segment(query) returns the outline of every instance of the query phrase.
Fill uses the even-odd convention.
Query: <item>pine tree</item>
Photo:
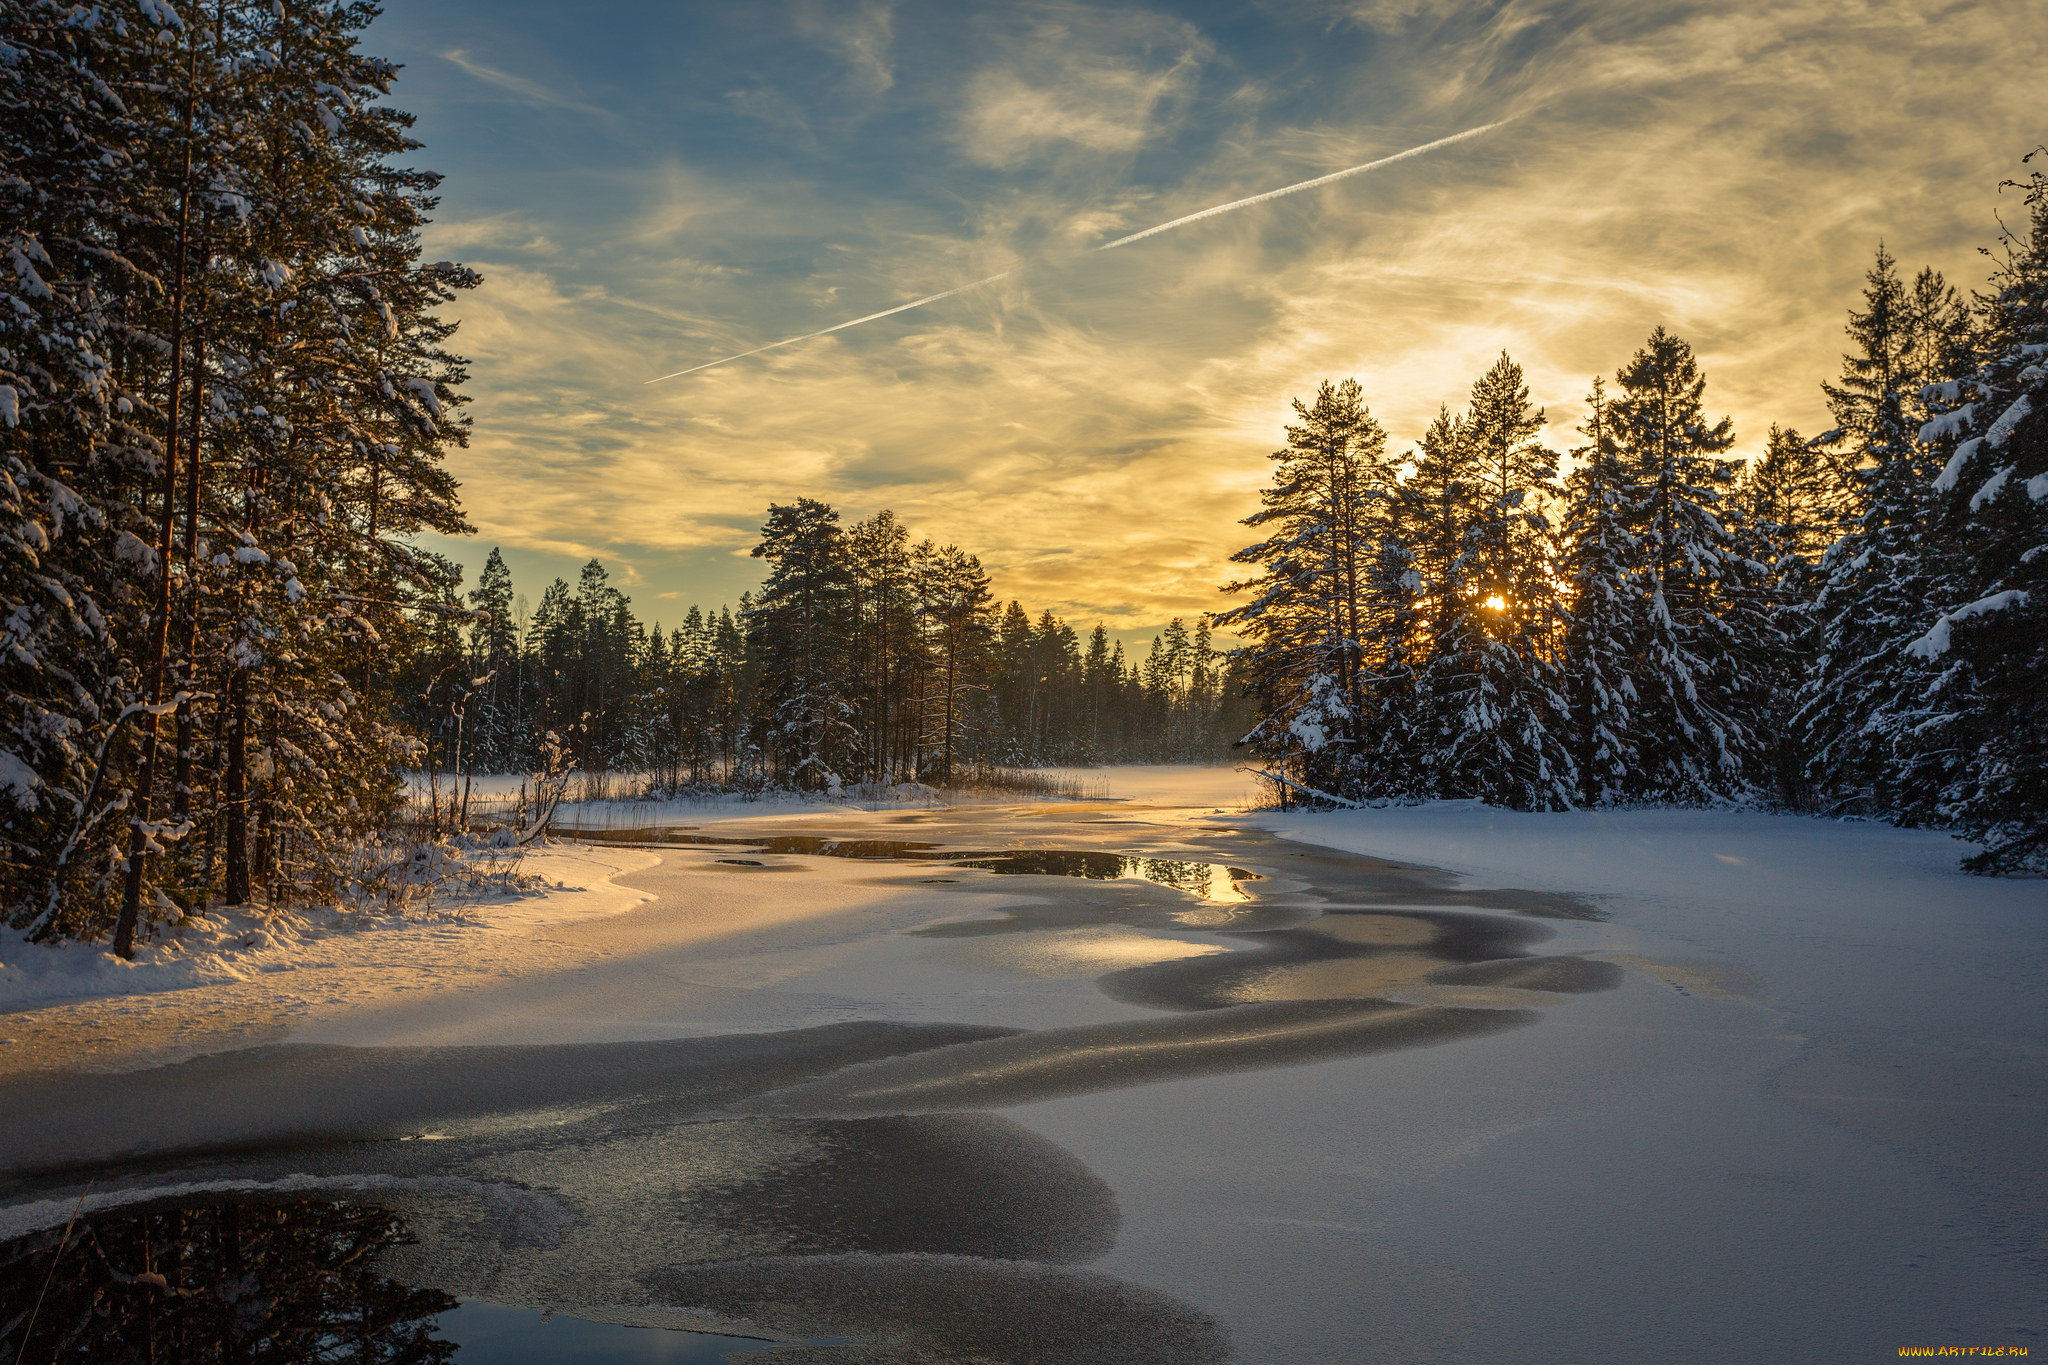
[[[937,759],[941,781],[952,782],[960,753],[972,738],[972,697],[984,691],[984,678],[993,661],[996,644],[988,579],[976,557],[950,545],[933,549],[927,543],[917,561],[917,592],[932,662],[930,673],[933,687],[924,710],[927,728],[922,738]],[[1021,616],[1021,607],[1013,601],[1010,607]]]
[[[2048,870],[2048,705],[2040,682],[2048,672],[2048,358],[2048,176],[2037,169],[2023,182],[2029,229],[2007,235],[1984,311],[1983,360],[1970,374],[1945,381],[1953,401],[1969,396],[1930,436],[1953,448],[1935,483],[1930,533],[1921,543],[1914,579],[1940,586],[1922,615],[1923,632],[1904,648],[1927,679],[1914,725],[1903,737],[1911,780],[1923,783],[1937,770],[1945,779],[1931,802],[1938,814],[1987,847],[1964,866],[1982,873]],[[1915,791],[1906,800],[1917,811],[1926,799]]]
[[[142,386],[123,385],[117,373],[133,337],[126,307],[150,279],[137,241],[163,228],[161,197],[150,182],[160,163],[128,151],[154,137],[162,103],[120,96],[157,68],[156,26],[80,23],[71,12],[19,0],[0,2],[0,38],[9,48],[0,66],[0,289],[0,531],[0,599],[7,645],[0,657],[0,805],[0,917],[37,935],[92,936],[107,927],[98,913],[120,857],[132,762],[133,674],[124,636],[145,603],[159,561],[146,511],[161,423]]]
[[[477,280],[458,266],[420,264],[418,237],[437,177],[399,168],[408,118],[382,104],[396,68],[356,51],[356,36],[374,10],[222,4],[184,19],[170,5],[149,5],[137,21],[9,2],[6,9],[7,176],[14,284],[41,305],[15,314],[1,357],[14,477],[25,512],[54,495],[64,524],[40,577],[62,585],[85,623],[55,719],[71,750],[40,745],[25,764],[79,788],[81,821],[44,842],[55,857],[7,869],[8,899],[35,932],[93,935],[112,927],[115,951],[127,952],[164,905],[333,894],[351,841],[377,831],[392,811],[409,739],[391,720],[389,689],[369,696],[377,667],[396,673],[410,638],[449,613],[450,565],[405,544],[415,532],[466,530],[441,457],[463,438],[460,360],[443,349],[452,329],[432,311]],[[115,922],[100,918],[119,813],[129,840]],[[78,360],[30,361],[58,333]],[[67,585],[73,547],[98,563]]]
[[[466,595],[471,609],[481,615],[471,626],[469,667],[474,676],[487,678],[485,695],[479,699],[472,721],[478,763],[488,771],[506,771],[520,756],[518,737],[517,656],[519,647],[514,616],[514,598],[511,575],[498,548],[493,546],[478,579],[477,587]]]
[[[1731,502],[1735,545],[1766,634],[1765,643],[1752,643],[1746,652],[1757,661],[1746,672],[1755,694],[1747,705],[1758,717],[1759,744],[1779,801],[1795,808],[1809,804],[1807,777],[1809,763],[1797,718],[1801,693],[1818,657],[1818,624],[1814,608],[1822,584],[1818,562],[1841,530],[1845,488],[1839,464],[1794,431],[1773,425],[1762,458],[1747,467]]]
[[[819,501],[801,497],[791,506],[772,505],[754,554],[768,562],[770,572],[746,620],[749,643],[757,656],[772,751],[787,778],[804,789],[821,789],[837,785],[840,770],[858,756],[859,737],[848,696],[852,581],[845,561],[838,513]]]
[[[1417,771],[1417,756],[1426,746],[1418,695],[1420,666],[1427,652],[1427,637],[1421,632],[1421,594],[1423,582],[1409,540],[1410,500],[1397,496],[1389,501],[1390,513],[1367,577],[1364,662],[1369,711],[1363,720],[1359,796],[1369,798],[1408,797],[1427,790],[1428,779]]]
[[[1266,539],[1236,552],[1232,562],[1256,567],[1256,576],[1226,585],[1225,592],[1254,594],[1251,601],[1216,616],[1217,624],[1235,630],[1249,642],[1239,656],[1252,692],[1257,721],[1247,741],[1289,780],[1306,789],[1347,797],[1360,779],[1359,757],[1366,707],[1361,592],[1376,540],[1375,528],[1396,485],[1382,430],[1369,414],[1355,379],[1321,384],[1313,407],[1294,401],[1298,422],[1287,427],[1288,444],[1271,456],[1276,465],[1271,486],[1261,492],[1262,508],[1244,524],[1272,530]]]
[[[1570,805],[1576,776],[1566,740],[1570,719],[1555,649],[1561,621],[1549,572],[1548,523],[1538,504],[1557,474],[1556,456],[1534,441],[1546,418],[1531,406],[1521,368],[1505,354],[1472,388],[1470,410],[1459,420],[1442,415],[1426,439],[1410,486],[1428,512],[1433,531],[1427,562],[1435,566],[1433,629],[1418,683],[1417,705],[1425,790],[1448,797],[1477,798],[1519,809],[1552,809]]]
[[[1119,666],[1113,661],[1111,641],[1105,626],[1099,622],[1091,633],[1082,666],[1084,728],[1080,762],[1099,763],[1106,761],[1106,756],[1121,749],[1121,736],[1116,707]]]
[[[1748,789],[1747,759],[1754,744],[1753,718],[1742,713],[1743,672],[1753,664],[1720,611],[1738,576],[1730,536],[1715,510],[1734,481],[1733,464],[1718,457],[1733,444],[1732,425],[1726,418],[1709,425],[1702,402],[1705,384],[1689,345],[1660,327],[1616,376],[1617,392],[1606,408],[1620,464],[1622,518],[1634,541],[1630,588],[1642,621],[1632,681],[1634,687],[1632,796],[1689,803],[1740,794]]]
[[[1919,822],[1933,817],[1936,795],[1950,778],[1953,752],[1913,744],[1905,738],[1924,721],[1922,702],[1928,680],[1906,647],[1925,629],[1923,603],[1946,596],[1942,581],[1952,572],[1948,557],[1927,540],[1939,448],[1954,441],[1956,423],[1942,417],[1915,425],[1920,391],[1937,376],[1918,368],[1924,362],[1955,359],[1955,324],[1938,276],[1925,271],[1913,294],[1899,280],[1894,259],[1881,246],[1866,279],[1863,311],[1851,311],[1847,331],[1857,350],[1845,357],[1841,379],[1823,387],[1838,427],[1830,436],[1852,481],[1845,534],[1824,554],[1815,604],[1817,657],[1794,720],[1807,758],[1807,779],[1824,810],[1854,809]]]
[[[1565,643],[1580,799],[1588,806],[1611,804],[1626,797],[1635,767],[1633,708],[1638,699],[1633,673],[1646,626],[1631,578],[1638,550],[1624,510],[1626,479],[1608,415],[1604,382],[1596,376],[1587,399],[1588,417],[1579,430],[1588,442],[1573,451],[1577,464],[1569,479],[1563,568],[1569,587],[1571,620]]]

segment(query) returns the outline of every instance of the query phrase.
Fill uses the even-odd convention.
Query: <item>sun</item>
[[[1486,598],[1484,604],[1487,608],[1498,611],[1505,609],[1506,603],[1503,597],[1497,594]]]

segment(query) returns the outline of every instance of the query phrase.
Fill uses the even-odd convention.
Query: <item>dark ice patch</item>
[[[1432,983],[1502,987],[1567,994],[1585,994],[1613,989],[1620,985],[1625,972],[1617,963],[1568,956],[1546,956],[1513,960],[1480,962],[1441,970],[1428,977]]]
[[[1015,1032],[986,1026],[858,1022],[768,1033],[623,1043],[415,1048],[276,1045],[223,1053],[133,1074],[28,1076],[0,1081],[0,1197],[22,1187],[22,1179],[76,1171],[105,1175],[112,1165],[212,1150],[411,1136],[426,1127],[486,1115],[569,1106],[608,1106],[614,1122],[674,1120],[716,1110],[744,1096],[796,1084],[856,1062]]]
[[[1327,912],[1323,921],[1367,915],[1386,920],[1409,921],[1426,931],[1427,942],[1378,944],[1353,941],[1342,935],[1335,924],[1315,920],[1296,928],[1255,932],[1230,932],[1224,936],[1243,946],[1236,952],[1179,959],[1108,973],[1097,984],[1110,998],[1153,1008],[1180,1010],[1216,1010],[1279,997],[1289,984],[1287,970],[1319,963],[1393,957],[1418,958],[1417,982],[1428,974],[1427,961],[1451,965],[1522,956],[1528,946],[1551,937],[1551,931],[1538,924],[1496,916],[1441,912],[1372,910]],[[1350,991],[1334,985],[1327,994],[1340,998],[1372,998],[1384,993],[1388,983],[1381,981]]]
[[[1301,1064],[1474,1037],[1533,1023],[1536,1011],[1419,1006],[1370,999],[1294,1001],[1247,1005],[1173,1017],[1054,1029],[944,1048],[927,1054],[853,1066],[826,1079],[751,1099],[736,1107],[744,1112],[817,1115],[891,1114],[1008,1106],[1063,1096],[1248,1069]]]
[[[810,1345],[776,1351],[775,1358],[798,1365],[926,1365],[971,1361],[981,1365],[1216,1365],[1233,1358],[1222,1326],[1197,1309],[1161,1293],[1096,1273],[1032,1264],[949,1257],[855,1255],[802,1258],[768,1258],[661,1270],[643,1277],[650,1290],[672,1305],[807,1338],[854,1338],[845,1346]]]
[[[1111,1189],[1072,1154],[1020,1125],[992,1114],[936,1114],[839,1120],[755,1119],[692,1125],[675,1135],[701,1148],[753,1146],[780,1154],[771,1163],[713,1187],[690,1189],[677,1214],[690,1262],[854,1252],[882,1255],[914,1252],[1065,1263],[1092,1260],[1112,1248],[1121,1218]],[[720,1164],[709,1151],[691,1154],[704,1164]]]

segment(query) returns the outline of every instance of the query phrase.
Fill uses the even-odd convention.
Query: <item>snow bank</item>
[[[1049,775],[1101,786],[1111,799],[1179,809],[1202,809],[1237,812],[1261,797],[1261,783],[1255,775],[1241,768],[1227,766],[1162,764],[1156,765],[1121,765],[1096,768],[1060,768],[1043,770]]]
[[[1362,854],[1442,867],[1486,884],[1626,897],[1657,904],[1704,901],[1784,904],[1801,910],[1922,903],[1934,886],[1954,893],[1989,884],[1958,872],[1958,860],[1976,847],[1941,832],[1783,814],[1723,810],[1655,809],[1525,814],[1464,800],[1356,811],[1254,813],[1249,821],[1284,837]],[[2048,903],[2048,886],[2030,893]]]
[[[0,936],[0,1011],[102,997],[155,994],[248,981],[267,974],[297,970],[315,945],[330,948],[349,937],[374,934],[386,938],[425,933],[525,931],[623,913],[652,898],[648,893],[616,885],[613,878],[656,865],[658,855],[630,847],[559,844],[528,851],[516,868],[521,875],[539,877],[545,885],[536,891],[449,901],[407,916],[316,911],[301,915],[269,915],[252,908],[204,913],[137,946],[135,960],[125,962],[98,943],[33,944],[12,935]]]

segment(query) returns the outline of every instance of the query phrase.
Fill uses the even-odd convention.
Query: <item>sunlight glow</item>
[[[1505,609],[1506,603],[1503,597],[1497,594],[1487,598],[1484,603],[1487,608],[1498,611]]]

